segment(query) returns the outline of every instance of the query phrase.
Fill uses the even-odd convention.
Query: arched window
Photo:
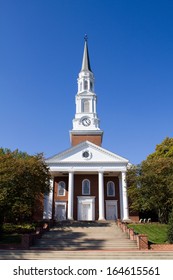
[[[82,91],[82,82],[80,82],[80,91]]]
[[[82,182],[82,195],[90,195],[90,181],[88,179],[84,179]]]
[[[87,113],[89,112],[89,100],[85,100],[83,104],[84,112]]]
[[[107,183],[107,196],[111,196],[111,197],[115,196],[115,186],[114,182],[110,181]]]
[[[93,85],[91,81],[90,82],[90,88],[91,92],[93,89]]]
[[[87,90],[88,88],[88,81],[86,80],[84,80],[84,90]]]
[[[65,188],[66,186],[64,181],[60,181],[58,184],[58,196],[65,196]]]

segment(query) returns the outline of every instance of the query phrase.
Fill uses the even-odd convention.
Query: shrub
[[[19,233],[20,234],[33,232],[35,229],[35,225],[33,224],[27,224],[17,225],[9,223],[4,223],[3,226],[3,232],[9,234],[15,233]]]

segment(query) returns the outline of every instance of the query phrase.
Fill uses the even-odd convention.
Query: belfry
[[[45,195],[44,202],[44,211],[43,218],[59,221],[66,220],[91,221],[100,220],[113,220],[120,219],[124,221],[129,220],[128,201],[127,196],[126,175],[128,160],[103,148],[102,143],[103,132],[100,128],[100,121],[97,114],[97,98],[94,87],[94,77],[90,63],[87,38],[85,36],[84,48],[81,71],[78,76],[78,87],[75,99],[76,107],[75,115],[72,124],[72,128],[70,132],[70,147],[64,151],[57,154],[47,159],[46,162],[49,167],[52,176],[51,183],[51,191],[49,195]]]

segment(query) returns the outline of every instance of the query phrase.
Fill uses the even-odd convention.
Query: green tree
[[[141,211],[154,211],[158,216],[159,221],[163,223],[168,221],[168,217],[173,205],[173,138],[166,138],[161,144],[157,145],[154,153],[148,156],[146,160],[141,163],[138,167],[131,168],[128,172],[128,177],[127,175],[129,189],[128,187],[129,198],[131,202],[131,209]]]
[[[50,177],[49,170],[45,162],[42,154],[38,154],[34,156],[31,156],[26,153],[19,152],[18,150],[12,152],[8,149],[0,149],[0,209],[4,216],[11,219],[25,220],[30,218],[33,214],[36,204],[42,194],[49,192],[50,185],[49,184]]]
[[[173,209],[169,216],[168,226],[168,230],[167,234],[168,242],[172,244],[173,244]]]
[[[148,158],[148,159],[157,158],[173,158],[173,138],[166,137],[162,142],[161,144],[156,145],[156,147],[155,152],[149,155]]]

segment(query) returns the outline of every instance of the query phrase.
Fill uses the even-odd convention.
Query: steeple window
[[[93,91],[93,85],[91,81],[90,82],[90,90]]]
[[[88,81],[86,80],[84,80],[84,90],[88,90]]]
[[[83,100],[82,103],[82,112],[85,113],[89,113],[90,110],[88,109],[90,108],[89,104],[89,100]]]
[[[80,82],[80,91],[82,91],[82,82]]]

